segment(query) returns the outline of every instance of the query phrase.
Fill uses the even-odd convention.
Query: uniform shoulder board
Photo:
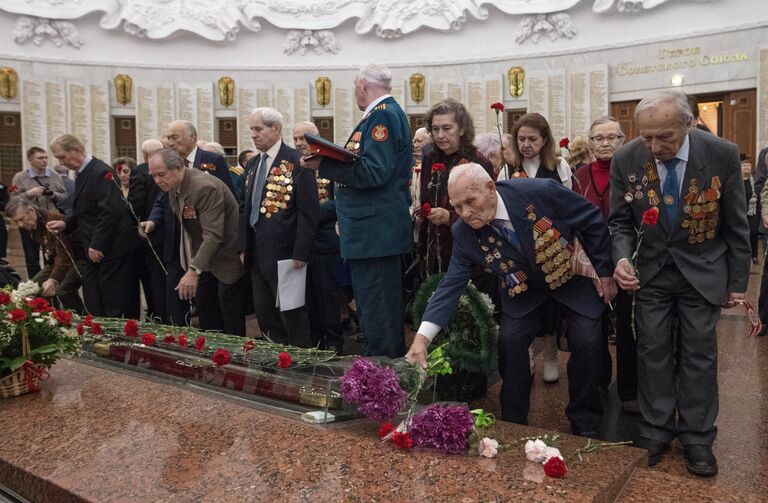
[[[244,169],[242,167],[238,166],[230,166],[228,170],[238,176],[240,176],[244,173]]]
[[[386,110],[387,106],[386,103],[383,103],[378,105],[373,109],[376,110]]]

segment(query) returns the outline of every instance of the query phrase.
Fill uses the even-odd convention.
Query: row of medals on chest
[[[486,253],[485,257],[485,262],[490,265],[496,260],[499,260],[498,267],[505,274],[504,279],[505,288],[508,288],[508,295],[512,297],[528,290],[527,279],[527,274],[523,271],[512,271],[515,266],[514,260],[507,260],[505,263],[502,259],[502,255],[499,249],[503,245],[502,241],[492,235],[487,238],[490,246],[481,242],[481,250]]]
[[[544,217],[536,221],[536,216],[531,206],[528,210],[528,217],[531,221],[535,221],[533,228],[535,243],[535,255],[536,263],[540,265],[541,269],[545,274],[545,281],[553,291],[563,285],[572,277],[571,264],[572,249],[568,242],[553,225],[549,218]]]
[[[347,143],[345,149],[353,153],[357,154],[360,148],[360,143],[362,132],[360,131],[355,131]]]
[[[271,218],[272,214],[286,207],[293,191],[292,178],[293,165],[284,161],[279,166],[271,168],[269,177],[267,181],[265,198],[260,211],[267,218]]]
[[[332,182],[328,179],[322,178],[318,176],[316,179],[318,189],[318,193],[319,203],[322,204],[326,203],[328,201],[330,194],[329,196],[328,185]]]

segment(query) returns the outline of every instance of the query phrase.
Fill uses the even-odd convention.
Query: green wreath
[[[478,291],[474,284],[470,281],[460,299],[455,312],[448,324],[434,339],[433,344],[439,345],[447,341],[446,354],[453,366],[474,372],[491,373],[495,367],[496,359],[497,340],[499,328],[493,317],[494,307],[488,296]],[[415,294],[412,306],[413,321],[416,326],[420,323],[429,300],[443,275],[433,274],[426,278],[419,287]]]

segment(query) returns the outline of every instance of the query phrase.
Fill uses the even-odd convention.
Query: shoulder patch
[[[387,140],[389,135],[387,128],[383,124],[379,124],[373,127],[371,135],[374,141],[383,142]]]
[[[387,106],[386,103],[381,103],[383,104],[380,104],[375,107],[374,106],[374,110],[386,110]]]
[[[238,176],[242,176],[243,172],[244,174],[244,170],[242,167],[238,166],[230,166],[229,169],[230,172],[233,173]]]

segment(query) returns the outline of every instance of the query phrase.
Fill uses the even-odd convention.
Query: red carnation
[[[202,351],[204,348],[206,340],[205,337],[201,336],[196,339],[195,344],[195,349]]]
[[[426,202],[422,204],[422,214],[424,217],[428,217],[430,215],[432,207],[430,203]]]
[[[139,329],[137,321],[132,318],[125,323],[124,328],[124,334],[128,337],[137,337],[138,335]]]
[[[654,206],[643,212],[642,217],[642,225],[653,226],[658,222],[659,214],[658,208]]]
[[[17,187],[15,184],[11,184],[10,186],[9,184],[8,191],[9,193],[13,193],[17,191]]]
[[[70,311],[58,310],[53,311],[53,318],[60,323],[68,327],[71,326],[71,322],[74,314]]]
[[[11,321],[16,323],[24,321],[27,317],[27,312],[23,309],[13,309],[8,312],[8,319]]]
[[[554,456],[548,459],[544,464],[544,471],[546,476],[553,478],[564,478],[567,471],[567,467],[564,461],[560,457]]]
[[[78,335],[81,336],[84,334],[84,327],[83,323],[79,323],[76,328]]]
[[[393,431],[395,430],[395,427],[392,422],[387,421],[381,424],[378,432],[379,438],[383,438],[385,437]]]
[[[431,171],[434,172],[442,172],[446,170],[445,165],[446,164],[440,163],[434,163],[433,165],[432,163]]]
[[[92,323],[91,328],[91,330],[92,334],[97,335],[103,334],[103,330],[101,324],[97,323]]]
[[[253,340],[247,340],[244,346],[244,351],[247,352],[251,350],[253,350],[255,345]]]
[[[11,303],[12,299],[10,295],[6,292],[2,291],[1,293],[0,291],[0,305],[7,305]]]
[[[217,349],[214,353],[211,359],[216,366],[216,367],[220,367],[227,364],[231,361],[231,356],[230,352],[224,349]]]
[[[93,323],[93,315],[89,314],[84,318],[83,324],[89,326]]]
[[[166,334],[163,339],[163,342],[168,344],[172,344],[176,342],[174,335],[170,334]]]
[[[407,449],[413,447],[413,441],[410,437],[410,433],[408,432],[402,433],[404,432],[395,431],[392,436],[391,439],[394,444],[399,446],[402,449]]]
[[[109,172],[105,173],[104,178],[105,180],[112,181],[113,179],[113,174],[110,170]]]
[[[570,141],[568,138],[569,137],[565,137],[561,139],[559,143],[560,148],[568,148]]]
[[[187,347],[188,345],[188,340],[186,335],[182,333],[180,333],[178,339],[178,345],[181,347]]]
[[[153,345],[156,343],[156,337],[154,334],[150,333],[146,333],[142,334],[142,342],[143,344],[148,346]]]
[[[505,110],[504,104],[500,102],[496,102],[492,104],[491,103],[490,108],[493,110],[497,112],[497,113],[502,112]]]
[[[47,300],[40,297],[38,297],[27,301],[27,304],[33,312],[43,313],[41,312],[49,312],[53,310]]]
[[[281,352],[278,357],[278,361],[277,366],[279,368],[289,368],[292,362],[292,358],[290,354],[286,352]]]

